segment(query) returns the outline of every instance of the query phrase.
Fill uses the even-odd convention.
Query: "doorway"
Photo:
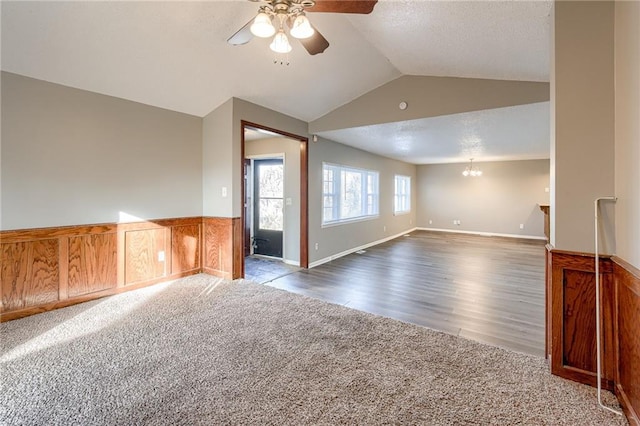
[[[282,158],[252,160],[253,187],[251,192],[253,196],[252,221],[251,254],[265,256],[282,259],[283,253],[284,209],[284,164]]]
[[[242,120],[242,164],[244,172],[242,182],[243,205],[241,219],[243,235],[243,247],[236,247],[236,253],[242,253],[242,276],[260,282],[265,282],[280,276],[308,267],[308,219],[307,178],[308,160],[307,155],[308,139],[303,137],[291,134],[248,122]],[[256,267],[262,276],[255,277]]]

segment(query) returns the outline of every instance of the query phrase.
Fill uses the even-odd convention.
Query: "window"
[[[395,175],[395,186],[394,209],[394,214],[406,213],[410,212],[411,207],[410,204],[411,196],[411,192],[410,187],[411,179],[409,176]]]
[[[323,225],[331,224],[366,218],[378,215],[379,195],[378,186],[379,176],[378,172],[325,163],[323,163]]]

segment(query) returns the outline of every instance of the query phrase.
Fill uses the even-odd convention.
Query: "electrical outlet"
[[[160,262],[164,262],[165,260],[165,252],[163,251],[159,251],[158,254],[158,261]]]
[[[545,193],[549,193],[550,192],[550,188],[549,187],[545,187]]]
[[[453,224],[456,225],[457,225],[457,220],[453,220]]]
[[[383,231],[386,232],[386,226],[383,226]]]
[[[315,243],[315,250],[318,250],[319,246],[319,244],[317,243]]]
[[[522,231],[524,228],[524,224],[520,224],[519,227]]]
[[[222,187],[221,190],[221,194],[224,199],[225,196],[226,198],[228,194],[227,187]]]
[[[433,222],[430,218],[429,223],[430,226]]]

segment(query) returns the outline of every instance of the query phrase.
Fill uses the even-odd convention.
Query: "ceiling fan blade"
[[[232,45],[243,45],[249,42],[253,38],[253,34],[251,32],[250,28],[255,18],[252,18],[248,23],[241,28],[226,41]]]
[[[329,43],[319,31],[312,25],[314,29],[314,33],[311,37],[304,39],[300,39],[300,41],[305,48],[309,54],[314,55],[322,53],[329,47]]]
[[[368,14],[372,12],[378,0],[316,0],[316,5],[313,7],[306,10],[310,12],[321,12],[344,13],[364,14]]]

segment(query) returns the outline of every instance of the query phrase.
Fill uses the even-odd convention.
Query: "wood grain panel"
[[[20,242],[16,243],[2,244],[2,263],[1,276],[2,284],[1,288],[2,292],[2,296],[1,303],[2,311],[6,311],[23,308],[24,306],[24,287],[27,282],[29,256],[28,251],[29,243]]]
[[[596,362],[595,355],[596,351],[595,308],[595,275],[581,271],[565,270],[564,275],[563,316],[563,365],[586,371],[596,371]]]
[[[233,222],[231,218],[214,218],[206,217],[203,219],[204,233],[203,249],[204,263],[204,271],[211,274],[224,278],[231,279],[233,275],[233,252],[234,248],[233,243]],[[240,249],[242,249],[242,242],[240,242]]]
[[[165,261],[158,261],[159,252],[165,251],[166,256],[165,237],[165,228],[159,228],[157,229],[148,229],[125,232],[125,284],[129,284],[156,279],[165,276]]]
[[[83,295],[115,287],[117,283],[117,233],[106,233],[73,237],[69,238],[68,286],[68,296],[73,297]]]
[[[552,273],[551,275],[552,267],[552,259],[551,250],[554,248],[548,243],[545,248],[545,358],[549,359],[551,358],[552,336],[551,330],[552,308]]]
[[[41,240],[34,241],[27,244],[28,248],[27,280],[24,284],[24,306],[27,307],[52,302],[58,300],[59,273],[58,250],[58,239]]]
[[[201,227],[199,223],[194,225],[177,226],[171,227],[171,250],[172,254],[171,265],[171,274],[173,274],[200,269],[200,252],[201,244],[200,237]]]
[[[616,297],[617,317],[617,346],[616,355],[618,368],[616,372],[616,392],[628,418],[632,424],[640,425],[640,335],[639,331],[640,317],[640,271],[620,259],[614,258],[615,281],[617,293]]]
[[[582,253],[576,253],[550,250],[550,264],[547,268],[547,273],[551,275],[551,310],[550,314],[551,338],[551,367],[552,373],[568,379],[595,386],[596,382],[595,298],[595,259],[593,255]],[[604,257],[600,259],[602,310],[601,320],[603,361],[603,377],[602,386],[613,391],[614,385],[615,360],[614,343],[614,300],[615,292],[613,280],[613,271],[611,259]]]
[[[308,139],[301,140],[300,149],[300,164],[301,168],[300,173],[300,187],[301,191],[300,196],[300,267],[304,268],[308,268],[308,259],[309,255],[308,250],[309,246],[308,239],[308,228],[309,224],[308,217],[308,190],[309,186],[308,179]]]
[[[242,221],[239,217],[232,220],[232,249],[233,256],[231,270],[232,268],[232,274],[231,279],[237,279],[242,278],[244,274],[243,267],[244,260],[243,245],[243,230]]]

